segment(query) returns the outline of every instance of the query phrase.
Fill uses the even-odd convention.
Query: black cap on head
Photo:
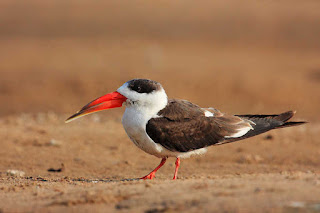
[[[150,93],[154,91],[159,90],[161,87],[160,83],[157,82],[152,80],[146,79],[134,79],[128,82],[128,88],[139,93]]]

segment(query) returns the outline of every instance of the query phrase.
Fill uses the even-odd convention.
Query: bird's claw
[[[147,180],[145,179],[153,179],[155,176],[155,172],[151,172],[151,173],[139,179]]]

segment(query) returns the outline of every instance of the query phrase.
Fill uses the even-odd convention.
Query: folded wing
[[[243,136],[253,129],[255,123],[245,118],[224,114],[217,110],[212,108],[203,109],[198,106],[187,101],[181,100],[169,100],[167,107],[158,113],[158,117],[150,119],[146,127],[147,134],[154,142],[159,144],[171,151],[182,152],[186,152],[202,148],[229,140],[233,140]]]

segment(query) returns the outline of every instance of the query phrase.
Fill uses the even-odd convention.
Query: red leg
[[[151,172],[147,175],[139,179],[145,179],[143,180],[149,179],[153,179],[155,176],[155,174],[157,171],[159,169],[164,165],[167,159],[168,158],[162,158],[162,159],[159,165]]]
[[[180,164],[180,158],[177,158],[175,164],[176,166],[174,175],[173,180],[176,180],[177,179],[177,175]]]

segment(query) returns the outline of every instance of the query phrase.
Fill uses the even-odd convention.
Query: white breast
[[[147,135],[146,130],[146,125],[151,116],[136,110],[134,107],[127,107],[123,116],[122,121],[123,126],[127,134],[134,144],[147,153],[161,157],[163,157],[158,155],[163,151],[163,147],[160,145],[153,142],[151,138]]]

